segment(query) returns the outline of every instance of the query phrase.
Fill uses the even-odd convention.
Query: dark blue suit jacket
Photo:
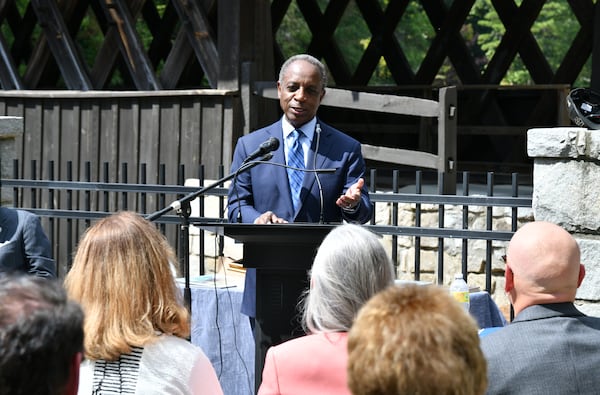
[[[260,164],[247,171],[240,172],[232,182],[228,198],[228,217],[230,222],[239,222],[238,212],[243,223],[253,223],[256,218],[266,211],[272,211],[279,217],[291,222],[320,222],[321,204],[323,205],[323,223],[339,223],[343,220],[356,223],[365,223],[371,218],[372,209],[367,189],[363,187],[361,204],[356,212],[348,213],[340,209],[335,202],[346,190],[360,178],[364,178],[365,166],[359,142],[336,129],[318,120],[321,130],[318,148],[316,131],[307,158],[306,169],[336,169],[335,173],[319,173],[323,197],[321,201],[318,182],[314,173],[305,173],[300,199],[302,204],[294,213],[286,169],[273,164],[285,164],[282,123],[279,121],[240,138],[237,143],[231,168],[233,172],[238,169],[245,158],[257,149],[260,144],[273,137],[280,140],[280,146],[273,154],[270,164]],[[244,298],[242,312],[254,317],[255,297],[255,271],[247,268]]]
[[[38,217],[28,211],[4,207],[0,207],[0,272],[22,272],[43,277],[56,277],[56,265],[52,258],[50,242],[44,232]]]

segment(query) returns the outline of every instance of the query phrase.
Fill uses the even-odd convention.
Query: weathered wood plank
[[[224,158],[222,156],[223,141],[221,132],[223,128],[223,108],[222,101],[210,99],[203,102],[202,109],[202,118],[201,151],[202,163],[210,169],[216,169],[219,165],[223,163]],[[209,174],[206,177],[215,177],[215,173]]]
[[[328,88],[321,105],[369,111],[383,112],[394,114],[410,115],[430,117],[437,117],[439,113],[439,106],[437,102],[431,100],[402,96],[384,95],[365,92],[360,92],[334,88]],[[277,99],[277,93],[276,84],[272,82],[265,82],[261,81],[254,84],[254,91],[256,95],[271,99]]]
[[[412,166],[433,169],[437,169],[439,165],[439,161],[437,155],[429,153],[409,150],[361,144],[362,152],[365,159],[400,165]]]
[[[159,159],[160,118],[160,105],[156,102],[149,100],[141,100],[139,117],[140,119],[140,146],[139,150],[140,163],[145,164],[146,170],[147,183],[154,184],[159,184]],[[163,208],[158,206],[158,199],[154,194],[146,196],[147,212],[153,212]]]
[[[177,165],[181,164],[181,159],[179,155],[179,148],[181,143],[180,128],[180,102],[175,98],[163,98],[160,102],[160,119],[159,142],[160,140],[158,162],[166,164],[167,178],[171,180],[178,180],[178,170]]]
[[[239,94],[238,92],[230,90],[196,89],[188,90],[149,91],[87,91],[83,92],[63,90],[34,90],[6,91],[0,90],[0,98],[26,98],[41,99],[46,98],[57,99],[72,98],[85,99],[101,99],[143,97],[150,98],[154,97],[201,96],[216,96],[227,96]]]
[[[121,99],[119,102],[118,143],[118,158],[128,158],[127,163],[126,174],[124,174],[125,169],[120,165],[120,182],[136,182],[139,169],[139,145],[140,133],[138,120],[139,114],[139,108],[136,100],[128,99]],[[126,198],[128,210],[137,210],[135,197],[132,195]]]
[[[98,150],[99,152],[98,159],[102,167],[105,163],[109,163],[108,172],[108,179],[114,182],[120,179],[120,171],[118,157],[118,130],[119,112],[118,105],[115,101],[109,100],[102,100],[100,103],[100,119],[99,142]],[[116,193],[111,193],[111,199],[107,209],[110,211],[115,211],[117,207],[115,203],[116,199]]]
[[[181,138],[180,151],[181,163],[185,165],[188,170],[188,176],[195,177],[194,173],[201,162],[201,105],[199,100],[185,101],[181,103]]]
[[[241,6],[239,0],[219,0],[218,15],[218,22],[217,26],[227,26],[227,29],[218,29],[217,33],[218,69],[218,81],[216,87],[220,89],[239,89],[239,84],[241,41],[240,33],[242,21]]]
[[[101,180],[101,165],[98,160],[99,134],[100,123],[99,106],[97,102],[90,100],[80,100],[80,123],[79,138],[77,147],[70,146],[70,148],[78,153],[80,160],[76,161],[74,165],[78,167],[78,174],[84,177],[89,164],[89,169],[90,181],[94,181]],[[95,210],[101,210],[99,199],[99,193],[91,193],[91,207]],[[65,137],[71,137],[67,131],[72,129],[66,129],[64,133]]]

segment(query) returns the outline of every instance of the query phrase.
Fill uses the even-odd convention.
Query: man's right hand
[[[255,219],[254,223],[257,224],[285,223],[289,222],[277,216],[271,211],[267,211]]]

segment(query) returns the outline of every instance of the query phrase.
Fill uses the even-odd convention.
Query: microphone
[[[263,163],[269,163],[273,156],[272,152],[267,152],[260,160],[256,161],[250,161],[246,162],[248,159],[245,160],[242,164],[235,172],[233,179],[233,184],[232,189],[236,192],[237,206],[238,210],[236,219],[238,223],[242,223],[241,204],[239,197],[239,192],[236,187],[237,177],[239,173],[244,171],[258,164]],[[262,146],[271,140],[274,140],[276,146],[279,146],[279,140],[275,138],[271,138],[261,145]],[[273,150],[278,148],[276,147]],[[254,153],[251,155],[250,156],[254,155]]]
[[[319,189],[320,205],[320,210],[319,223],[322,224],[324,223],[324,200],[322,186],[320,181],[318,172],[316,170],[316,157],[319,149],[320,141],[321,128],[319,123],[317,121],[315,132],[316,130],[317,138],[314,155],[313,156],[313,170],[315,170],[315,177]]]
[[[280,142],[276,137],[270,137],[269,139],[259,145],[258,149],[251,153],[242,163],[242,165],[247,163],[253,160],[279,148]]]

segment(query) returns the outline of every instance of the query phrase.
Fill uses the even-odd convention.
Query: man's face
[[[296,128],[301,126],[312,119],[315,115],[322,99],[325,94],[317,67],[303,60],[298,60],[289,65],[283,76],[282,81],[278,81],[278,96],[280,101],[280,105],[288,121]]]

